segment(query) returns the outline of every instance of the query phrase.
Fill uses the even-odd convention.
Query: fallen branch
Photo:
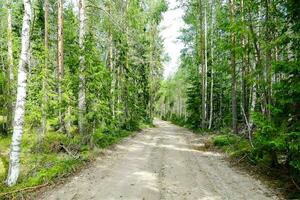
[[[60,146],[69,154],[67,155],[71,155],[74,159],[78,160],[76,159],[80,159],[78,158],[81,156],[73,154],[68,148],[63,145]]]
[[[0,193],[0,197],[2,197],[13,194],[25,191],[27,191],[36,190],[47,186],[51,183],[47,183],[45,184],[36,186],[24,188],[18,190],[14,190],[14,191],[4,193]]]

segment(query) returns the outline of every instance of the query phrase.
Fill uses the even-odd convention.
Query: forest
[[[1,67],[0,80],[0,149],[1,161],[0,169],[1,185],[5,179],[7,185],[12,186],[17,183],[21,166],[21,182],[25,184],[34,185],[42,183],[58,175],[61,170],[72,170],[77,162],[87,160],[89,150],[96,146],[108,146],[120,137],[126,137],[130,131],[139,129],[143,124],[149,124],[153,120],[155,95],[162,75],[162,64],[164,59],[162,51],[162,42],[159,36],[158,26],[161,19],[162,12],[167,9],[167,4],[161,0],[137,1],[90,1],[82,0],[78,2],[45,0],[5,1],[0,0],[1,35],[0,44]],[[63,151],[68,155],[58,155]]]
[[[168,77],[163,77],[164,65],[169,59],[164,50],[164,40],[161,35],[160,23],[163,19],[163,15],[168,9],[168,1],[164,0],[21,0],[0,0],[0,198],[21,198],[15,191],[35,189],[72,174],[97,157],[97,151],[117,143],[139,130],[152,127],[154,118],[158,118],[192,130],[197,134],[212,135],[214,145],[221,146],[239,159],[246,159],[253,165],[260,165],[283,172],[295,189],[299,191],[300,181],[300,2],[296,0],[176,0],[184,12],[183,18],[185,25],[181,30],[180,40],[185,45],[182,49],[177,72]]]
[[[162,82],[156,107],[160,117],[199,132],[217,132],[222,135],[215,140],[223,145],[227,143],[234,143],[235,136],[245,139],[245,143],[237,144],[234,154],[245,155],[251,162],[256,164],[260,163],[271,168],[285,168],[281,171],[288,171],[295,184],[300,182],[300,67],[299,57],[300,49],[300,2],[291,0],[286,1],[278,0],[258,0],[252,1],[242,0],[217,1],[213,0],[189,0],[180,2],[185,11],[184,20],[186,25],[183,29],[180,38],[185,46],[181,53],[181,61],[179,69],[175,75]]]

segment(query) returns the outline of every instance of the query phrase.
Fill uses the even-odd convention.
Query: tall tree
[[[202,87],[201,92],[202,97],[201,102],[201,109],[202,113],[201,126],[204,129],[206,127],[207,109],[207,58],[207,31],[207,15],[206,0],[199,0],[199,14],[200,12],[199,19],[199,24],[200,42],[199,40],[200,45],[200,49],[199,53],[200,53],[201,73],[201,83]],[[204,16],[204,21],[203,19]]]
[[[57,68],[58,88],[58,92],[59,112],[59,118],[60,128],[63,132],[65,129],[64,119],[63,100],[63,87],[64,67],[64,32],[63,28],[64,24],[64,12],[63,14],[64,8],[63,9],[64,4],[64,0],[58,0],[58,21],[57,38],[58,42],[57,47],[58,45],[57,56]]]
[[[237,120],[237,85],[236,81],[237,77],[236,68],[236,52],[235,54],[236,37],[234,31],[234,29],[232,29],[231,32],[231,41],[232,45],[231,50],[231,86],[232,94],[231,98],[232,104],[232,125],[233,133],[237,134],[238,133]],[[231,19],[231,23],[234,24],[235,22],[235,5],[234,0],[230,0],[230,5]]]
[[[82,135],[83,134],[85,130],[85,122],[86,104],[85,83],[85,64],[84,49],[85,51],[84,45],[86,34],[86,21],[85,0],[79,0],[79,21],[80,25],[79,32],[79,44],[81,52],[79,60],[79,95],[78,99],[79,117],[79,131]]]
[[[47,75],[46,77],[49,61],[49,0],[45,0],[44,3],[44,58],[44,68],[42,76],[43,76],[42,83],[43,98],[42,101],[42,123],[41,121],[42,127],[42,134],[45,135],[47,127],[47,118],[46,107],[48,97],[47,94]]]
[[[27,67],[29,60],[30,35],[31,15],[31,0],[23,0],[24,8],[24,12],[22,30],[22,41],[18,72],[18,80],[16,104],[15,109],[13,129],[13,133],[10,154],[9,167],[7,179],[6,181],[7,185],[11,186],[16,184],[19,174],[20,169],[19,162],[21,147],[21,142],[23,131],[23,127],[25,111],[26,95],[27,73]]]
[[[210,29],[211,27],[210,36],[210,51],[211,69],[211,79],[210,96],[210,109],[209,124],[208,128],[211,129],[212,125],[213,115],[214,106],[213,108],[213,100],[214,94],[213,96],[214,86],[214,40],[215,34],[214,30],[215,16],[215,7],[214,0],[211,0],[211,8]]]

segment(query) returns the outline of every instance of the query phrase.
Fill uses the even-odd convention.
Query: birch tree
[[[210,34],[210,42],[211,44],[210,49],[211,67],[211,79],[210,96],[210,109],[209,124],[208,128],[211,129],[212,125],[213,115],[213,101],[214,79],[214,39],[215,35],[214,31],[215,15],[215,7],[214,0],[212,0],[210,1],[211,5],[211,18],[210,25],[211,29]]]
[[[14,118],[13,131],[12,141],[10,153],[9,167],[8,174],[6,182],[8,186],[12,186],[16,184],[19,175],[20,169],[19,163],[21,148],[21,142],[23,131],[23,127],[25,111],[26,95],[27,73],[27,67],[29,60],[30,35],[31,15],[31,4],[30,0],[23,0],[24,8],[24,12],[22,30],[21,54],[20,56],[18,72],[17,89],[17,94],[15,110]]]
[[[80,25],[79,32],[79,45],[82,53],[81,54],[79,60],[79,94],[78,98],[79,118],[79,131],[82,135],[83,134],[85,129],[85,119],[86,105],[85,84],[85,67],[84,48],[85,50],[84,45],[86,30],[86,17],[85,4],[85,0],[79,0],[79,21]]]

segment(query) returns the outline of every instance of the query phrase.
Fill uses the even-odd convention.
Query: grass
[[[11,136],[7,137],[0,137],[0,151],[1,155],[0,164],[0,199],[22,199],[22,197],[27,191],[23,189],[33,188],[42,185],[55,182],[66,176],[72,174],[94,158],[98,149],[108,148],[110,146],[119,142],[124,138],[129,136],[134,132],[122,130],[106,132],[100,129],[92,135],[92,142],[96,148],[92,149],[88,146],[82,144],[83,139],[81,135],[76,135],[71,138],[69,138],[64,134],[53,132],[48,133],[43,139],[43,143],[39,145],[37,135],[36,133],[30,133],[28,131],[23,135],[22,142],[22,151],[20,156],[21,164],[21,170],[18,184],[12,187],[7,187],[4,183],[7,174],[8,156],[9,148],[11,141]],[[139,128],[146,128],[151,127],[151,125],[140,124]],[[68,148],[68,152],[64,151]]]
[[[229,155],[233,157],[238,157],[243,156],[250,153],[252,149],[252,148],[248,140],[242,137],[230,134],[222,134],[220,135],[214,135],[216,136],[212,137],[212,141],[213,145],[223,150]]]

